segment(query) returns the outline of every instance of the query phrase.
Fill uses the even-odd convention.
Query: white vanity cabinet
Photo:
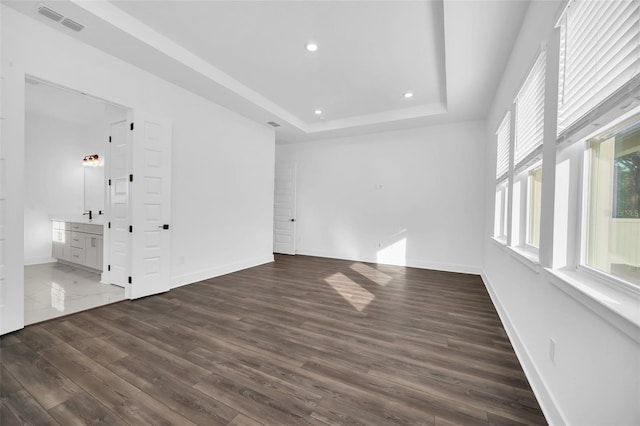
[[[102,271],[103,267],[103,226],[99,224],[92,224],[73,222],[53,221],[53,257],[59,260],[68,262],[96,270]]]

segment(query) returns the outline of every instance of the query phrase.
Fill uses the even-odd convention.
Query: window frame
[[[582,273],[628,295],[635,297],[640,296],[640,285],[632,283],[622,278],[597,269],[587,264],[588,249],[587,251],[589,224],[589,208],[591,185],[591,169],[593,162],[593,147],[588,143],[591,139],[614,129],[622,123],[635,117],[640,121],[640,106],[629,111],[586,136],[578,143],[582,145],[581,168],[580,178],[578,184],[578,195],[579,193],[577,224],[578,229],[575,241],[575,261],[571,268],[576,271]]]
[[[535,161],[530,162],[527,166],[515,171],[513,177],[512,188],[518,187],[519,191],[518,196],[515,195],[517,189],[512,189],[513,195],[510,200],[513,204],[511,225],[512,224],[511,242],[510,246],[518,251],[522,251],[524,255],[531,260],[538,262],[539,248],[529,244],[527,240],[530,217],[529,206],[530,193],[529,178],[531,171],[540,168],[542,171],[543,162],[542,157],[538,156]],[[542,213],[542,202],[541,204],[541,215]],[[518,205],[514,205],[517,201]]]
[[[509,227],[508,226],[509,205],[510,201],[509,192],[510,185],[509,184],[509,178],[506,177],[496,183],[495,199],[494,206],[495,204],[494,219],[494,227],[493,238],[502,244],[506,245],[508,242]],[[497,218],[498,213],[500,216],[500,223],[496,230]],[[499,210],[497,201],[498,193],[500,194],[500,207]]]

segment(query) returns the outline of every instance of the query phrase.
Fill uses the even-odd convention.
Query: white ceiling
[[[282,125],[277,130],[278,142],[293,142],[473,119],[485,117],[528,5],[525,0],[430,0],[368,0],[342,1],[320,0],[294,1],[277,0],[249,1],[154,1],[63,0],[59,1],[9,1],[5,3],[42,22],[259,122],[274,121]],[[36,13],[39,4],[43,4],[87,26],[82,32],[76,33]],[[307,41],[316,41],[320,48],[313,54],[304,49]],[[410,100],[401,96],[408,91],[415,93]],[[313,112],[322,109],[322,119]]]

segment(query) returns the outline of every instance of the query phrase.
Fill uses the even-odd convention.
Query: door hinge
[[[113,142],[112,141],[112,137],[110,135],[109,137],[109,143]]]
[[[111,269],[111,265],[108,265],[108,271],[112,270]]]
[[[130,125],[130,130],[133,131],[134,129],[134,122],[131,122]]]
[[[131,284],[132,282],[132,278],[130,275],[128,278],[128,283]]]
[[[111,226],[111,224],[109,221],[108,223],[108,227],[110,230]]]
[[[133,174],[130,174],[129,177],[129,181],[132,182],[133,182]]]
[[[108,186],[111,186],[111,179],[109,179],[108,182]]]
[[[132,233],[133,231],[133,227],[131,224],[129,227],[129,232]]]

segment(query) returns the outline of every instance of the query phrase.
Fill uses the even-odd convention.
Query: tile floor
[[[25,266],[25,325],[31,324],[122,300],[125,298],[124,288],[113,285],[100,284],[100,274],[57,263],[49,263],[47,264]]]

